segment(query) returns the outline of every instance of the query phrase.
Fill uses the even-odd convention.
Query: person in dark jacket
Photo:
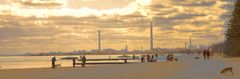
[[[150,62],[150,55],[148,53],[147,58],[147,62]]]
[[[145,59],[145,56],[141,56],[141,62],[143,63]]]
[[[82,58],[82,67],[85,67],[86,61],[86,59],[85,54]]]
[[[208,48],[206,52],[207,58],[208,60],[210,56],[210,50]]]
[[[53,56],[51,60],[52,62],[52,68],[55,68],[56,64],[54,63],[57,61],[55,55],[54,58]]]
[[[151,62],[154,62],[155,59],[153,54],[151,57]]]
[[[205,49],[203,52],[204,59],[206,59],[207,51]]]

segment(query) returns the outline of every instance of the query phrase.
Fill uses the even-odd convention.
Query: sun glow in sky
[[[234,0],[158,0],[0,0],[0,50],[1,54],[6,53],[31,52],[61,51],[69,51],[81,49],[91,50],[92,49],[97,49],[97,30],[102,30],[102,48],[108,48],[121,49],[127,44],[130,50],[139,49],[142,45],[144,49],[149,49],[149,26],[152,21],[154,25],[154,47],[160,47],[167,48],[184,47],[184,43],[188,41],[189,36],[193,36],[193,43],[196,45],[208,45],[212,43],[219,42],[224,40],[224,28],[233,8],[233,4]]]

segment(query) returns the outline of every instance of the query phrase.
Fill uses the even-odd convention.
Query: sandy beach
[[[116,65],[112,65],[90,66],[85,68],[79,67],[75,68],[69,67],[60,68],[56,69],[45,68],[27,69],[14,69],[0,70],[0,79],[161,79],[214,79],[239,79],[240,77],[240,64],[239,62],[240,58],[227,58],[215,57],[209,60],[203,60],[202,58],[198,59],[193,58],[197,56],[192,55],[192,56],[183,55],[178,57],[180,61],[168,62],[164,62],[146,63],[124,64]],[[229,75],[221,74],[219,73],[223,68],[233,66],[234,75]]]
[[[240,0],[0,0],[0,79],[240,79]]]

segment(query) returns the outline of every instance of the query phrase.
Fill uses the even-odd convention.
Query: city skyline
[[[220,1],[210,0],[206,1],[200,0],[194,1],[188,0],[176,3],[175,0],[52,0],[48,1],[44,0],[0,0],[0,54],[26,52],[37,52],[60,51],[69,51],[77,49],[84,49],[88,50],[95,49],[99,49],[98,36],[97,31],[101,29],[101,49],[107,48],[120,49],[127,44],[129,49],[130,50],[143,48],[148,50],[150,46],[149,41],[150,33],[149,23],[153,22],[153,47],[172,48],[185,47],[184,43],[188,41],[191,35],[193,40],[192,44],[199,45],[211,45],[209,44],[220,42],[224,40],[224,31],[233,7],[232,2],[235,0],[218,0]],[[110,5],[103,5],[105,4],[112,4]]]

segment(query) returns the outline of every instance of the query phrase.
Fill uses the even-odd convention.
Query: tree
[[[225,42],[218,42],[220,43],[216,43],[209,46],[209,48],[211,48],[213,52],[220,53],[224,52],[225,44]]]
[[[240,56],[240,0],[237,0],[235,3],[235,7],[233,12],[232,13],[232,17],[228,25],[228,26],[225,36],[226,34],[226,43],[225,52],[227,55],[234,56],[238,56],[236,55]]]

